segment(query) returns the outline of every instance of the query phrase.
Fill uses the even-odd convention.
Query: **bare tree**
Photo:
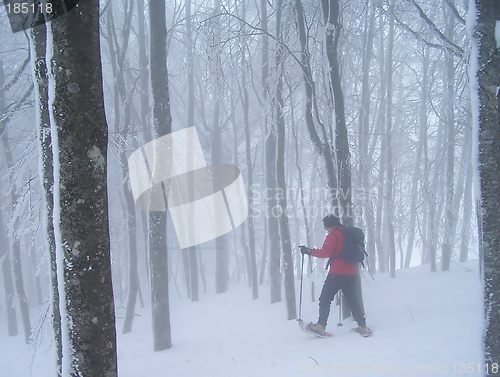
[[[386,110],[386,129],[385,133],[386,141],[386,151],[381,151],[387,153],[387,172],[386,193],[387,208],[385,213],[386,217],[386,222],[384,228],[387,232],[389,240],[389,266],[391,277],[395,277],[396,271],[396,254],[394,230],[394,203],[393,196],[394,174],[394,165],[392,141],[393,107],[393,59],[394,37],[394,27],[393,10],[391,10],[389,18],[388,49],[387,52],[387,68],[385,73],[388,81],[387,87],[386,100],[387,109]],[[394,0],[390,0],[390,9],[394,8]]]
[[[130,36],[130,25],[133,14],[133,3],[124,8],[124,22],[121,35],[123,39],[122,45],[120,45],[117,34],[114,20],[112,3],[107,7],[107,25],[109,48],[113,72],[114,82],[114,105],[115,109],[114,126],[114,134],[117,139],[117,144],[120,145],[119,160],[122,167],[121,172],[124,183],[128,180],[126,167],[127,161],[127,152],[130,148],[126,138],[131,132],[131,123],[132,101],[130,100],[131,94],[129,90],[124,76],[126,72],[126,56],[128,48]],[[125,203],[126,232],[128,236],[129,263],[128,276],[129,280],[128,291],[128,297],[123,328],[123,333],[131,332],[137,298],[139,291],[139,282],[137,268],[138,261],[137,250],[136,209],[132,193],[129,185],[123,185],[123,195]],[[124,117],[122,123],[120,101],[123,107]]]
[[[153,327],[154,350],[159,351],[170,348],[172,344],[170,326],[169,295],[168,288],[167,221],[166,212],[155,212],[149,212],[149,244]],[[167,38],[166,18],[164,1],[150,0],[149,7],[151,35],[150,48],[150,56],[151,82],[153,93],[153,122],[154,128],[153,134],[156,139],[172,132],[172,123],[168,85],[167,54],[166,44]]]
[[[0,224],[0,236],[3,245],[0,252],[0,257],[2,260],[2,270],[5,294],[5,301],[6,307],[8,332],[9,336],[14,336],[18,334],[16,312],[14,300],[15,295],[12,274],[12,270],[10,253],[9,242],[5,231],[6,227],[4,224]],[[0,88],[5,88],[4,77],[4,67],[3,62],[0,58]],[[5,90],[0,90],[0,114],[5,111]],[[6,120],[2,120],[0,123],[0,130],[3,132],[6,126]],[[3,219],[0,220],[3,223]]]
[[[500,364],[500,303],[497,298],[500,287],[500,277],[497,272],[500,268],[500,219],[498,215],[500,211],[500,188],[498,178],[500,171],[500,149],[496,146],[500,136],[500,99],[497,89],[500,85],[500,58],[495,37],[495,26],[500,20],[500,9],[497,1],[483,0],[470,1],[469,5],[472,12],[476,11],[476,22],[474,29],[474,35],[477,44],[474,48],[476,61],[471,61],[477,65],[471,81],[477,84],[477,93],[471,93],[477,109],[476,130],[479,134],[479,175],[481,188],[479,221],[480,225],[480,248],[484,265],[483,271],[485,287],[484,293],[486,326],[485,341],[485,361],[489,367],[486,374],[490,376],[495,375],[497,371],[491,368],[493,363]]]
[[[445,53],[444,66],[444,78],[443,82],[445,89],[445,93],[443,107],[443,117],[446,124],[446,180],[445,197],[446,203],[445,216],[444,239],[442,247],[442,270],[448,272],[453,253],[454,233],[453,225],[455,221],[454,200],[455,140],[455,109],[454,105],[455,89],[455,67],[453,54],[448,51]],[[453,44],[453,38],[455,31],[455,16],[448,7],[443,6],[445,23],[445,35]],[[448,0],[449,5],[454,7],[454,0]]]
[[[253,195],[250,195],[250,189],[254,183],[253,164],[251,152],[251,143],[249,91],[248,88],[250,84],[249,79],[247,79],[249,66],[247,58],[250,52],[245,39],[241,45],[242,84],[241,85],[240,93],[243,111],[245,142],[245,155],[247,168],[248,208],[253,208]],[[258,288],[257,271],[256,250],[255,239],[256,235],[253,216],[249,216],[246,222],[248,229],[249,252],[248,264],[249,274],[250,278],[249,281],[252,287],[252,295],[253,299],[257,299],[259,295]],[[245,29],[246,15],[246,1],[242,0],[241,5],[241,26],[243,30]]]
[[[20,241],[18,232],[11,232],[10,242],[12,269],[14,280],[14,285],[19,303],[26,344],[28,344],[31,336],[31,327],[29,311],[29,307],[26,294],[22,266]],[[7,177],[10,184],[10,196],[12,207],[12,217],[10,227],[14,229],[18,228],[20,220],[18,216],[14,216],[16,208],[20,204],[22,200],[19,195],[19,191],[15,184],[14,173],[14,161],[9,139],[8,129],[4,129],[1,138],[2,145],[8,170]],[[3,127],[0,124],[0,128],[5,128]],[[5,124],[8,120],[4,120]]]
[[[51,87],[49,99],[51,115],[54,168],[54,219],[62,328],[63,360],[63,375],[117,376],[117,365],[115,319],[111,272],[107,186],[107,128],[103,98],[99,30],[99,0],[90,0],[79,4],[78,9],[52,21],[50,25],[53,45],[49,83]]]
[[[278,207],[278,202],[276,197],[278,184],[276,176],[277,140],[277,133],[275,125],[272,123],[268,109],[269,91],[269,42],[267,0],[261,0],[260,2],[262,37],[261,84],[263,88],[263,96],[265,135],[265,156],[266,188],[270,194],[266,196],[266,211],[269,242],[269,264],[271,299],[271,303],[279,302],[282,300],[281,293],[281,251],[279,235],[279,222],[276,210]]]
[[[417,212],[417,193],[419,181],[421,181],[425,175],[421,173],[426,170],[425,166],[427,163],[426,159],[422,159],[423,152],[427,145],[427,122],[428,88],[429,52],[429,47],[424,47],[424,50],[422,58],[422,79],[420,105],[419,124],[419,138],[417,148],[415,164],[415,168],[412,180],[411,189],[410,218],[408,229],[409,234],[408,239],[404,263],[405,268],[411,267],[410,266],[415,237],[415,232]],[[425,213],[425,209],[421,212]]]
[[[297,319],[294,279],[294,271],[289,224],[289,219],[287,213],[287,188],[285,174],[285,142],[286,136],[284,112],[284,65],[285,61],[284,52],[282,46],[283,34],[282,27],[282,1],[278,0],[276,7],[276,35],[280,43],[276,50],[276,65],[278,72],[278,81],[276,87],[276,96],[275,100],[276,116],[277,138],[277,167],[276,171],[277,177],[277,184],[279,191],[279,223],[284,272],[285,294],[287,304],[288,320]]]
[[[187,56],[188,62],[188,92],[187,127],[194,127],[194,108],[195,104],[194,87],[194,72],[192,22],[191,0],[187,0],[185,5],[186,19],[186,41],[188,52]],[[182,252],[189,254],[190,296],[192,301],[199,301],[199,295],[198,270],[197,255],[198,253],[197,246],[192,246]],[[192,189],[193,185],[190,185],[190,189]]]
[[[0,252],[0,257],[2,260],[2,269],[5,303],[7,318],[7,328],[9,337],[18,335],[16,311],[14,300],[15,295],[12,275],[11,266],[11,260],[9,251],[7,235],[5,233],[4,229],[6,228],[2,218],[0,221],[0,239],[3,245]]]
[[[368,238],[367,246],[368,260],[368,264],[372,271],[375,272],[375,262],[376,258],[375,241],[375,225],[372,199],[370,193],[371,189],[370,180],[370,176],[372,164],[369,159],[370,121],[371,112],[370,101],[370,67],[373,54],[373,46],[375,34],[375,15],[376,13],[375,0],[370,0],[370,5],[368,8],[369,14],[367,18],[368,27],[365,31],[365,52],[363,56],[362,86],[360,114],[359,137],[358,141],[359,149],[359,174],[361,181],[361,186],[363,191],[362,202]]]
[[[55,238],[53,218],[54,204],[53,190],[54,182],[52,140],[48,100],[49,96],[48,87],[48,73],[46,59],[46,47],[47,36],[45,23],[43,22],[37,27],[31,29],[30,40],[32,47],[33,71],[36,84],[36,91],[38,136],[41,159],[41,169],[40,173],[44,195],[44,210],[45,234],[50,264],[50,281],[51,287],[50,292],[51,316],[56,352],[56,371],[58,376],[62,376],[62,350],[61,327],[61,318],[59,302],[59,289],[57,279],[57,268]],[[41,13],[40,17],[44,17]]]

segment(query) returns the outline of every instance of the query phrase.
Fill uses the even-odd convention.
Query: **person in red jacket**
[[[333,215],[327,215],[323,220],[325,229],[328,233],[321,249],[310,249],[305,246],[300,246],[301,253],[320,258],[332,258],[330,264],[329,273],[324,283],[321,294],[319,298],[319,318],[316,324],[311,323],[305,327],[312,332],[324,334],[330,310],[331,303],[338,291],[342,290],[345,298],[354,318],[359,326],[354,330],[364,336],[368,336],[372,333],[367,327],[363,311],[355,293],[355,283],[358,276],[357,266],[346,262],[339,257],[340,252],[343,250],[344,244],[343,228],[339,218]]]

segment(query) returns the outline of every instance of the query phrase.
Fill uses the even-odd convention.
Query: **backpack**
[[[364,241],[365,237],[363,232],[360,228],[355,227],[351,228],[338,229],[343,232],[344,238],[344,246],[340,254],[336,257],[331,256],[327,266],[328,267],[334,259],[340,258],[347,263],[354,264],[361,263],[364,268],[364,258],[367,254],[365,250]]]

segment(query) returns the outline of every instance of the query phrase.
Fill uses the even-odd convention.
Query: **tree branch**
[[[9,118],[22,107],[27,100],[31,95],[35,86],[32,82],[29,88],[28,88],[21,99],[15,103],[11,105],[6,107],[4,111],[0,114],[0,136],[4,133],[5,127]]]
[[[465,26],[466,24],[466,20],[459,14],[457,9],[456,8],[450,1],[451,0],[444,0],[449,7],[452,12],[460,23]]]
[[[444,51],[447,51],[461,58],[463,57],[463,50],[461,54],[458,50],[453,49],[449,46],[437,44],[427,41],[423,36],[422,38],[421,34],[416,32],[408,25],[403,21],[398,18],[396,14],[393,14],[395,20],[400,26],[411,34],[418,40],[422,41],[424,43],[428,46],[434,48]],[[385,14],[387,11],[383,10]]]
[[[16,73],[10,82],[3,88],[0,90],[6,91],[10,89],[19,79],[21,75],[24,71],[31,59],[31,53],[28,53],[28,55],[22,65]]]
[[[447,45],[446,49],[452,53],[462,58],[464,54],[464,50],[462,48],[455,44],[446,37],[429,18],[422,9],[416,2],[415,0],[406,0],[414,5],[417,9],[420,16],[430,27],[441,41],[442,41]]]

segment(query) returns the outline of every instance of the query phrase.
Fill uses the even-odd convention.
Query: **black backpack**
[[[363,232],[360,228],[356,227],[349,228],[339,229],[338,230],[343,232],[344,238],[344,246],[340,254],[336,257],[331,256],[327,266],[328,267],[334,259],[340,258],[347,263],[354,264],[361,263],[364,268],[364,258],[367,254],[365,250],[364,241],[365,237]]]

